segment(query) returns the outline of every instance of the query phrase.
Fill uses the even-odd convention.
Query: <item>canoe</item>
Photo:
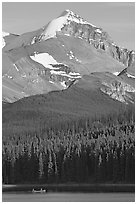
[[[46,189],[42,189],[38,190],[33,189],[32,192],[35,193],[46,193],[48,191]]]

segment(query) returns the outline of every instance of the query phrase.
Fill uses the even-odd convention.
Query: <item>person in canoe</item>
[[[35,193],[46,193],[47,191],[47,189],[43,189],[41,188],[40,190],[36,190],[33,188],[32,192]]]

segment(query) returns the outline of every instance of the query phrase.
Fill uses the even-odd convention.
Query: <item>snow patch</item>
[[[6,32],[2,32],[2,49],[6,44],[6,43],[4,39],[4,37],[10,35],[10,33]]]
[[[53,84],[55,83],[52,81],[48,81]]]
[[[8,76],[8,78],[13,79],[13,77],[12,76]]]
[[[68,55],[70,59],[73,59],[77,62],[81,63],[81,59],[80,61],[77,57],[75,57],[73,52],[71,51],[70,50],[68,54],[67,52],[67,57]]]
[[[79,75],[80,77],[80,74],[79,73],[71,72],[68,74],[73,75]]]
[[[66,74],[64,71],[59,71],[51,70],[50,73],[53,74],[59,75]]]
[[[13,77],[7,74],[6,73],[3,77],[5,76],[10,79],[13,79]]]
[[[10,35],[10,33],[6,32],[2,32],[2,37],[4,37]]]
[[[130,73],[126,73],[129,78],[134,78],[135,80],[135,76],[133,75],[128,74]]]
[[[26,74],[22,74],[24,75],[21,75],[21,77],[26,78],[27,77]]]
[[[32,38],[31,44],[34,44],[37,38],[36,36]]]
[[[113,41],[112,45],[116,46],[116,45]]]
[[[51,70],[50,73],[52,74],[64,76],[70,78],[81,78],[80,74],[79,73],[75,73],[74,71],[74,73],[70,72],[69,74],[65,74],[67,73],[63,71],[59,71]]]
[[[41,64],[45,67],[51,69],[56,69],[54,68],[53,68],[51,64],[58,64],[56,60],[50,55],[47,53],[42,53],[38,54],[33,55],[35,56],[30,56],[31,59]]]
[[[19,70],[16,65],[17,64],[13,64],[16,70],[19,71]]]
[[[2,49],[6,44],[4,38],[2,38]]]
[[[70,34],[69,34],[65,34],[63,35],[70,36]]]
[[[82,61],[75,57],[75,60],[80,63],[82,62]]]
[[[82,18],[78,15],[67,9],[66,12],[67,10],[68,16],[68,21],[72,21],[77,23],[80,24],[87,24],[92,26],[93,27],[97,27],[94,25],[89,23]]]
[[[102,33],[100,29],[96,29],[96,32],[101,33]]]
[[[118,76],[120,72],[114,72],[113,74],[117,76]]]
[[[60,82],[64,89],[66,89],[67,88],[66,83],[65,81],[61,82]]]

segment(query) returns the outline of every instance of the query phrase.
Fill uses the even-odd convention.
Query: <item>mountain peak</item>
[[[69,13],[71,12],[72,13],[74,12],[68,9],[64,10]]]
[[[74,15],[74,12],[68,9],[67,9],[63,11],[60,16],[64,16],[70,14]]]
[[[66,11],[63,11],[61,15],[55,19],[52,20],[48,25],[42,34],[42,39],[47,40],[45,39],[51,38],[56,36],[56,32],[61,30],[64,26],[70,24],[70,22],[74,22],[78,24],[86,24],[91,26],[97,28],[96,26],[90,23],[89,23],[81,17],[80,16],[76,14],[72,11],[68,9],[64,10]]]
[[[79,16],[71,10],[67,9],[63,11],[60,16],[70,15],[75,16]]]
[[[96,27],[96,26],[90,23],[85,20],[80,16],[72,11],[68,9],[65,10],[65,12],[64,10],[60,16],[66,16],[67,20],[70,21],[74,21],[74,22],[82,24],[86,24],[90,25],[94,27]]]

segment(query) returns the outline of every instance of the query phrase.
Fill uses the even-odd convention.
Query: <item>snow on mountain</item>
[[[15,34],[3,31],[2,34],[2,47],[4,51],[6,47],[10,44],[16,39],[20,36],[17,34]]]
[[[117,46],[116,44],[107,33],[100,28],[88,22],[78,15],[69,10],[65,10],[60,16],[49,23],[45,28],[39,39],[40,41],[42,40],[46,40],[50,38],[57,37],[57,34],[61,34],[69,36],[73,36],[77,38],[81,38],[81,39],[86,41],[97,49],[103,50],[104,51],[115,59],[122,63],[126,66],[128,66],[134,62],[134,51],[131,51]]]
[[[50,72],[51,75],[58,75],[63,76],[74,79],[75,78],[81,78],[80,74],[79,73],[67,71],[69,73],[65,73],[67,72],[63,70],[63,71],[59,69],[64,66],[65,67],[67,68],[67,65],[60,63],[57,62],[52,56],[47,53],[40,53],[38,54],[34,54],[34,56],[30,56],[31,59],[41,64],[46,68],[51,69]],[[67,87],[64,84],[63,82],[63,86]]]
[[[73,12],[67,9],[68,10],[66,10],[62,13],[65,13],[66,11],[67,15],[68,22],[71,21],[73,21],[79,24],[87,24],[93,26],[91,27],[96,27],[96,26],[90,23],[89,23],[81,17]]]
[[[64,88],[65,90],[67,88],[66,83],[65,81],[62,81],[61,84]]]
[[[102,33],[100,29],[96,29],[96,32],[101,33]]]
[[[2,49],[6,44],[4,37],[10,35],[10,33],[6,32],[3,31],[2,34]]]
[[[78,73],[73,73],[71,72],[68,74],[67,75],[65,71],[61,71],[51,70],[50,73],[52,74],[64,76],[71,78],[74,78],[72,79],[77,78],[81,78],[80,74]]]
[[[76,61],[77,62],[81,63],[82,61],[77,58],[74,54],[73,51],[70,50],[67,54],[68,57],[69,55],[69,59],[72,60],[72,59]]]
[[[55,37],[57,31],[61,31],[61,29],[64,25],[65,24],[67,23],[67,16],[62,16],[58,18],[51,21],[46,29],[42,34],[42,38],[43,40],[47,40],[49,38]]]
[[[2,38],[2,49],[6,44],[4,38]]]
[[[6,51],[10,50],[14,48],[28,45],[32,45],[39,42],[45,41],[48,39],[54,38],[58,38],[59,35],[66,35],[70,37],[80,38],[84,41],[85,41],[98,50],[102,50],[109,55],[118,61],[126,66],[129,66],[134,63],[135,59],[134,60],[135,56],[134,51],[131,51],[117,46],[108,34],[108,33],[104,31],[100,28],[88,22],[78,15],[73,12],[69,10],[65,10],[59,17],[55,19],[48,23],[48,25],[44,26],[38,30],[20,35],[18,38],[3,48]],[[74,59],[78,62],[79,62],[79,59]]]
[[[135,76],[132,75],[128,73],[126,73],[129,78],[134,78],[135,80]]]
[[[10,35],[10,33],[6,32],[3,31],[2,33],[2,37],[4,37]]]
[[[56,33],[60,31],[61,31],[62,28],[66,25],[70,24],[70,22],[74,22],[78,24],[87,24],[92,26],[93,27],[97,27],[95,26],[94,25],[89,23],[82,18],[78,15],[74,14],[73,12],[69,10],[65,10],[62,14],[62,15],[55,19],[50,22],[44,31],[41,35],[42,36],[41,38],[42,40],[46,40],[50,38],[56,37]],[[97,29],[97,32],[101,32],[100,29]],[[34,40],[31,42],[34,43]]]
[[[38,54],[34,53],[34,56],[30,56],[31,59],[41,64],[45,67],[51,69],[57,69],[55,67],[53,68],[54,67],[50,64],[58,64],[56,60],[50,55],[47,53],[40,53]]]
[[[120,72],[114,72],[113,74],[117,76],[118,76]]]
[[[66,9],[59,17],[49,22],[49,24],[38,30],[20,35],[21,36],[14,35],[4,32],[3,35],[3,46],[5,46],[3,50],[3,90],[4,99],[8,101],[13,102],[23,97],[38,94],[42,94],[57,90],[67,89],[73,82],[83,78],[83,75],[90,75],[91,73],[102,72],[102,73],[109,72],[113,73],[113,77],[119,77],[119,73],[128,66],[134,64],[135,58],[135,52],[120,48],[113,42],[107,33],[100,28],[89,23],[78,15]],[[118,98],[117,94],[122,90],[122,93],[126,95],[126,91],[123,88],[125,85],[120,89],[115,90],[115,86],[110,83],[106,88],[102,87],[102,91],[117,100],[117,98],[123,102],[127,99]],[[129,80],[135,81],[131,71],[126,76]],[[93,82],[92,84],[93,88],[95,86]]]

